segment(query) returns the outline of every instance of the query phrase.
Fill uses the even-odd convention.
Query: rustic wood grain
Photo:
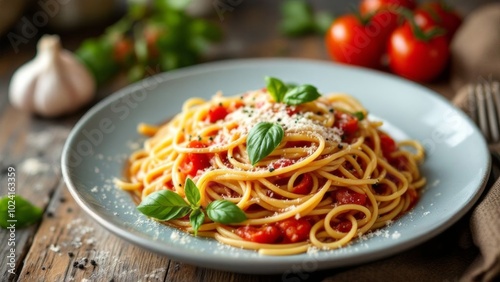
[[[68,129],[59,125],[53,128],[51,135],[43,133],[47,126],[45,121],[40,121],[32,118],[28,115],[15,110],[11,106],[7,106],[0,116],[0,171],[0,195],[7,195],[7,167],[14,167],[16,171],[16,193],[29,200],[35,205],[44,209],[47,205],[53,192],[60,178],[59,162],[61,149],[61,145],[66,138]],[[28,228],[16,230],[16,269],[19,270],[25,255],[28,250],[37,226],[33,226]],[[6,255],[1,255],[0,260],[0,270],[2,274],[2,282],[8,277]],[[0,235],[1,242],[7,242],[7,237],[11,234],[3,229]],[[8,254],[10,247],[6,243],[0,247],[0,254]],[[39,136],[45,136],[45,143],[38,146],[33,143]]]
[[[170,264],[168,258],[141,249],[122,240],[108,232],[89,218],[75,203],[62,180],[47,210],[52,216],[46,216],[39,228],[25,261],[25,265],[19,277],[19,281],[81,281],[85,279],[92,281],[163,281]]]

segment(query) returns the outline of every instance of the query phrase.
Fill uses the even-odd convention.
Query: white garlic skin
[[[92,75],[86,68],[75,56],[72,52],[62,49],[59,36],[45,35],[38,41],[37,53],[36,57],[18,69],[14,74],[11,80],[9,88],[9,97],[12,105],[20,109],[47,117],[55,117],[74,112],[91,101],[94,96],[96,84]]]

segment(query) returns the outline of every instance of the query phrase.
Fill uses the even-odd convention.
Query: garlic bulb
[[[75,56],[72,52],[62,49],[59,37],[55,35],[45,35],[39,40],[37,48],[37,54],[35,58],[19,68],[14,74],[11,80],[9,88],[9,97],[11,102],[15,107],[47,117],[54,117],[73,112],[91,101],[94,96],[95,87],[95,82],[93,76],[86,68]]]

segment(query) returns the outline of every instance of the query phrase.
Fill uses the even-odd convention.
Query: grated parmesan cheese
[[[290,115],[287,111],[287,108],[295,109],[295,106],[287,106],[287,105],[270,101],[268,95],[259,95],[257,91],[251,93],[245,97],[245,106],[239,108],[226,116],[226,121],[237,121],[239,126],[231,130],[230,134],[247,135],[254,126],[260,122],[274,122],[279,124],[283,127],[285,134],[290,133],[305,133],[309,134],[314,133],[321,135],[325,139],[341,143],[342,130],[332,127],[326,127],[321,123],[310,118],[314,113],[294,113]],[[223,142],[226,140],[218,140],[217,141]]]

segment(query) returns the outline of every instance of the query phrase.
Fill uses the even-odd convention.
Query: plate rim
[[[61,165],[63,178],[70,193],[80,207],[98,223],[113,234],[143,248],[168,257],[174,260],[186,262],[193,265],[226,271],[256,274],[253,268],[248,269],[241,266],[248,266],[248,263],[264,265],[269,263],[268,259],[260,262],[251,257],[225,258],[226,262],[231,262],[228,266],[212,262],[206,263],[205,259],[192,258],[192,253],[174,249],[166,250],[165,245],[161,242],[153,240],[148,241],[141,237],[108,221],[96,211],[92,209],[79,192],[75,184],[70,177],[70,168],[68,164],[71,146],[84,125],[95,115],[115,101],[132,93],[136,89],[141,87],[142,80],[117,90],[91,107],[78,121],[73,127],[64,145],[61,155]],[[250,64],[255,64],[275,62],[280,63],[304,63],[353,69],[373,75],[394,79],[417,88],[440,100],[455,110],[477,130],[476,125],[459,109],[448,100],[434,91],[424,86],[397,76],[377,70],[373,70],[359,67],[339,64],[322,60],[297,58],[249,58],[245,59],[233,59],[204,63],[176,70],[157,74],[149,78],[162,77],[162,83],[168,83],[168,81],[209,71],[236,68],[244,68]],[[363,254],[356,254],[332,266],[327,265],[332,260],[329,256],[324,258],[318,257],[314,258],[319,264],[318,270],[328,268],[336,268],[346,266],[352,266],[390,256],[409,249],[429,240],[442,232],[461,219],[475,204],[485,189],[490,171],[491,159],[488,153],[487,158],[486,170],[481,179],[480,184],[475,195],[466,202],[463,208],[424,236],[417,237],[408,242],[396,243],[390,248],[384,248],[384,252],[373,252],[365,258]],[[270,259],[279,258],[279,260],[273,261],[274,269],[258,272],[262,274],[272,274],[283,273],[284,267],[290,268],[296,261],[292,259],[297,256],[265,257]],[[481,147],[488,149],[483,137]],[[240,271],[235,271],[237,267]]]

